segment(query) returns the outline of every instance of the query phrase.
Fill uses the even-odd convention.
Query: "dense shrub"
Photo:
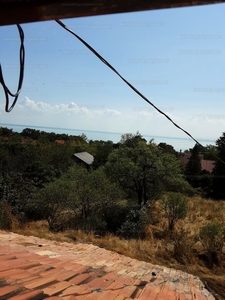
[[[224,241],[225,241],[225,229],[221,224],[215,223],[211,223],[201,228],[200,231],[199,235],[203,248],[206,252],[208,257],[209,266],[213,268],[213,264],[220,265],[221,259],[222,250]]]
[[[7,202],[5,201],[1,201],[0,204],[0,229],[4,229],[7,230],[11,229],[12,223],[12,217],[11,208]]]
[[[183,219],[186,217],[188,208],[188,202],[186,197],[179,193],[171,192],[168,195],[161,200],[161,204],[164,211],[165,215],[168,220],[168,226],[169,230],[173,230],[175,225],[179,219]]]
[[[178,231],[170,231],[169,234],[169,240],[171,244],[172,242],[173,247],[173,251],[172,255],[179,263],[184,264],[193,264],[197,261],[196,260],[193,250],[193,247],[195,243],[196,243],[198,239],[198,235],[189,234],[191,233],[187,231],[182,228]]]
[[[141,238],[144,236],[144,231],[145,227],[150,221],[150,220],[145,207],[140,208],[139,206],[133,206],[129,211],[126,217],[126,219],[117,233],[121,236],[127,239],[131,239],[132,238],[136,239]]]

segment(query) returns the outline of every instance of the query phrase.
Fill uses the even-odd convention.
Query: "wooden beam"
[[[0,0],[0,25],[8,25],[12,24],[33,22],[40,21],[60,19],[67,18],[71,18],[109,14],[129,12],[170,8],[209,4],[224,3],[225,1],[219,0],[215,1],[189,0],[116,0],[63,0],[38,0]]]

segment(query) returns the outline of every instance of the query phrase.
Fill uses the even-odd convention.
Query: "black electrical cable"
[[[75,33],[62,22],[59,20],[55,20],[56,22],[66,30],[68,31],[78,39],[91,51],[105,64],[123,80],[128,86],[132,89],[149,104],[156,109],[159,113],[163,115],[175,126],[182,131],[187,135],[193,140],[197,143],[196,144],[204,148],[202,144],[197,141],[192,135],[177,124],[165,113],[158,108],[138,90],[129,82],[110,64],[95,50],[86,42],[79,36]],[[211,152],[215,158],[219,160],[225,165],[225,162],[218,157],[213,153]]]
[[[70,29],[63,23],[59,20],[54,20],[65,29],[71,33],[77,38],[88,48],[104,63],[118,75],[125,83],[129,86],[140,96],[149,104],[155,108],[159,113],[163,115],[179,129],[183,131],[185,133],[198,144],[201,146],[202,146],[194,137],[185,130],[178,125],[166,114],[158,108],[149,100],[138,90],[130,83],[111,65],[97,52],[87,43],[80,37]]]
[[[14,107],[16,103],[22,87],[23,82],[24,70],[25,53],[24,42],[24,33],[21,26],[18,23],[17,26],[19,32],[21,44],[20,49],[20,71],[18,85],[17,92],[13,94],[8,88],[5,83],[2,70],[1,63],[0,66],[0,83],[2,84],[4,91],[6,100],[5,109],[6,112],[10,112]],[[9,108],[9,96],[11,96],[15,98],[11,106]]]

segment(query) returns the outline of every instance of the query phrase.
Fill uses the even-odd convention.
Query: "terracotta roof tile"
[[[45,293],[51,296],[63,291],[64,290],[72,285],[71,283],[65,281],[62,281],[58,282],[54,284],[52,284],[45,288],[43,288],[44,293]]]
[[[98,247],[90,244],[80,244],[60,243],[34,237],[27,237],[12,233],[0,231],[0,299],[21,300],[40,300],[44,299],[57,300],[73,300],[78,299],[93,300],[97,299],[101,300],[121,300],[136,299],[145,300],[149,299],[154,300],[214,300],[214,297],[205,289],[203,284],[198,277],[176,270],[136,260]],[[151,275],[154,271],[155,276]]]

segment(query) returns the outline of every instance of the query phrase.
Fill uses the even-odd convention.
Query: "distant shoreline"
[[[10,128],[17,132],[21,133],[23,129],[28,128],[39,130],[47,132],[52,132],[61,134],[65,134],[78,136],[82,134],[82,133],[86,135],[89,140],[106,140],[104,141],[110,140],[115,143],[120,142],[121,136],[126,133],[113,132],[97,131],[81,129],[64,128],[54,127],[37,126],[33,125],[15,124],[0,123],[0,126]],[[149,135],[145,135],[140,132],[141,135],[148,141],[153,139],[156,144],[162,143],[166,143],[173,146],[176,151],[184,150],[189,149],[194,147],[195,143],[191,138],[169,137]],[[196,139],[204,146],[211,144],[214,145],[215,141],[211,140],[201,139]]]

